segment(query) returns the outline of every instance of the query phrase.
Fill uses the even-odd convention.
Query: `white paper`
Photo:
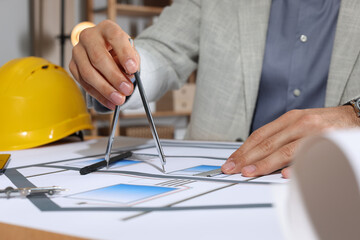
[[[360,141],[360,130],[346,130],[329,132],[325,134],[307,139],[300,148],[295,158],[295,162],[292,172],[292,180],[289,187],[280,186],[282,193],[278,192],[277,196],[287,195],[287,198],[278,201],[279,214],[282,223],[285,236],[289,239],[359,239],[360,233]]]
[[[152,141],[127,138],[116,138],[112,155],[120,151],[131,149],[135,155],[105,169],[86,175],[79,175],[79,169],[103,158],[106,145],[106,138],[78,143],[48,146],[43,148],[12,152],[12,160],[4,175],[0,176],[0,187],[59,186],[68,190],[53,196],[39,196],[27,199],[15,198],[0,198],[1,212],[0,221],[19,225],[83,237],[101,239],[139,239],[170,239],[197,238],[216,239],[220,237],[234,238],[238,236],[240,228],[242,237],[254,239],[281,239],[280,229],[275,218],[275,210],[272,206],[271,182],[282,181],[280,175],[273,175],[267,179],[245,178],[241,174],[229,175],[221,174],[209,177],[195,175],[200,173],[219,168],[231,153],[239,147],[239,143],[191,142],[177,141],[162,141],[165,154],[167,156],[166,175],[160,171],[160,161]],[[254,230],[261,227],[261,231]],[[249,232],[249,228],[255,231]]]

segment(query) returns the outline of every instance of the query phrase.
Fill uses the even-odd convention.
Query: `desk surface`
[[[10,239],[14,240],[21,239],[43,239],[62,240],[80,240],[85,238],[82,238],[56,233],[39,230],[20,226],[3,223],[0,222],[0,226],[1,238],[4,239]]]
[[[114,143],[114,152],[132,149],[135,154],[133,159],[126,159],[108,170],[82,176],[77,172],[83,164],[102,158],[107,141],[107,137],[82,142],[51,145],[41,148],[12,152],[12,159],[4,175],[0,176],[0,189],[9,186],[17,187],[40,186],[60,186],[70,190],[55,196],[41,196],[24,199],[0,199],[1,212],[0,217],[0,232],[3,228],[9,238],[28,236],[36,238],[67,239],[79,239],[76,237],[114,239],[120,236],[124,239],[183,239],[206,238],[207,240],[233,237],[241,232],[241,237],[263,239],[281,239],[282,237],[272,200],[272,182],[285,182],[279,174],[255,179],[244,178],[240,175],[219,175],[208,177],[204,173],[219,168],[231,153],[239,147],[239,143],[190,142],[178,141],[163,141],[164,151],[167,157],[167,175],[158,171],[160,163],[152,140],[118,137]]]

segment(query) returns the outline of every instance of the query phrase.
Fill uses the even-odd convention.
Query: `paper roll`
[[[284,207],[284,211],[287,230],[287,237],[293,239],[360,239],[360,129],[355,130],[348,130],[329,132],[323,135],[310,138],[305,141],[300,147],[294,159],[294,165],[292,169],[292,180],[288,189],[288,197]]]

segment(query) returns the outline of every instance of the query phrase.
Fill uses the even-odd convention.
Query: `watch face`
[[[360,98],[358,98],[357,100],[356,98],[355,104],[360,111]]]

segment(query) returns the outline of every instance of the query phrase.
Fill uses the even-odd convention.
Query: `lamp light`
[[[74,47],[79,41],[79,36],[82,31],[87,28],[94,27],[95,25],[94,23],[87,21],[86,21],[78,24],[74,27],[71,33],[71,42]]]

